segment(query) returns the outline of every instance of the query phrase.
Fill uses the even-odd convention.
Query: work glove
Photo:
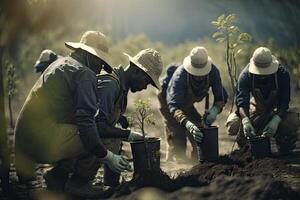
[[[196,142],[201,143],[203,138],[203,134],[198,127],[191,122],[189,121],[187,121],[185,125],[186,129],[192,134]]]
[[[244,117],[242,120],[243,127],[243,131],[245,136],[251,138],[249,137],[254,137],[255,135],[255,131],[253,127],[249,118],[248,117]]]
[[[263,131],[263,135],[266,136],[271,136],[273,137],[277,131],[279,123],[280,123],[281,119],[278,115],[274,115],[273,117],[265,127]]]
[[[112,151],[107,150],[107,155],[101,160],[106,164],[107,164],[110,169],[116,173],[120,173],[126,170],[131,170],[131,166],[130,165],[127,157],[122,155],[118,155],[111,152]]]
[[[215,121],[217,116],[220,111],[219,107],[215,106],[211,106],[213,107],[206,113],[206,116],[204,120],[205,120],[205,124],[209,126]]]
[[[131,131],[128,137],[128,141],[144,140],[142,139],[144,139],[142,134],[138,132],[132,131]]]
[[[121,126],[122,128],[127,129],[129,127],[129,123],[126,117],[127,116],[121,115],[119,118],[118,122]]]

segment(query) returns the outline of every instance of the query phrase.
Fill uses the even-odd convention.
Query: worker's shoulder
[[[55,67],[53,68],[70,69],[72,71],[91,71],[90,69],[75,59],[70,56],[67,56],[63,57],[59,57],[55,62],[50,65]]]
[[[113,90],[114,89],[120,88],[120,82],[119,78],[115,73],[111,73],[101,72],[101,73],[97,75],[97,84],[98,88],[101,87],[107,87]]]

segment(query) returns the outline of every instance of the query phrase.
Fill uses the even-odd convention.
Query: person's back
[[[57,191],[64,191],[77,196],[89,198],[102,194],[103,190],[95,187],[91,183],[101,163],[100,162],[106,163],[111,169],[118,172],[122,172],[130,167],[127,158],[112,153],[105,148],[99,136],[96,125],[95,118],[97,114],[97,97],[96,93],[97,81],[96,74],[100,73],[103,67],[108,73],[112,70],[110,66],[107,42],[104,34],[96,31],[88,31],[83,34],[80,42],[67,42],[66,46],[72,49],[73,51],[70,57],[62,58],[51,64],[37,81],[30,92],[19,115],[16,125],[15,131],[16,135],[15,154],[15,161],[18,178],[23,182],[27,182],[35,179],[35,165],[39,163],[56,164],[44,177],[48,188]]]
[[[160,92],[162,97],[165,99],[166,95],[167,88],[170,81],[175,71],[180,65],[181,64],[171,64],[167,67],[166,74],[166,75],[160,79],[160,82],[162,90]]]
[[[86,76],[87,80],[92,78],[96,79],[93,72],[88,68],[83,66],[77,61],[71,57],[65,57],[59,59],[50,65],[45,72],[34,85],[22,109],[22,114],[29,117],[22,117],[22,120],[26,120],[26,126],[28,126],[28,123],[32,123],[37,124],[42,122],[48,118],[54,119],[58,122],[63,123],[73,123],[73,118],[75,113],[76,97],[78,86],[78,82],[75,80],[82,80],[82,76]]]

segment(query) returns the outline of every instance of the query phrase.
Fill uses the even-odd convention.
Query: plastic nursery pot
[[[147,170],[155,171],[159,171],[160,169],[160,138],[152,137],[146,137],[146,141],[147,145],[145,144],[144,140],[142,140],[130,142],[133,157],[134,173],[138,173]],[[147,146],[148,150],[145,150]]]
[[[270,141],[269,137],[261,136],[257,136],[255,137],[249,138],[250,146],[251,153],[254,158],[262,158],[267,157],[271,155],[271,148]]]
[[[198,149],[198,157],[200,162],[207,161],[215,161],[218,159],[219,155],[218,135],[218,127],[216,126],[208,126],[210,127],[201,128],[201,130],[203,134],[203,138],[202,143],[197,143]]]

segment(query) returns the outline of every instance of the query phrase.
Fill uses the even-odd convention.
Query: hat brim
[[[195,76],[203,76],[209,74],[210,70],[211,71],[212,60],[208,55],[208,60],[206,65],[202,68],[195,68],[191,63],[191,58],[192,57],[189,56],[185,57],[183,64],[184,69],[190,74],[194,75]]]
[[[272,60],[271,64],[267,67],[264,68],[256,66],[254,61],[253,58],[250,59],[249,70],[250,73],[258,75],[267,75],[272,74],[276,72],[277,72],[279,64],[279,63],[276,57],[274,56],[272,56]]]
[[[123,53],[124,55],[128,57],[129,61],[133,63],[141,69],[151,78],[153,82],[155,87],[160,90],[161,90],[161,87],[159,81],[154,74],[150,73],[146,68],[142,66],[142,64],[138,62],[132,57],[126,53]]]
[[[73,50],[75,49],[79,49],[79,48],[88,52],[104,61],[106,63],[112,68],[111,60],[110,56],[106,53],[102,51],[87,45],[83,44],[84,43],[69,42],[65,42],[66,47],[67,47]]]

